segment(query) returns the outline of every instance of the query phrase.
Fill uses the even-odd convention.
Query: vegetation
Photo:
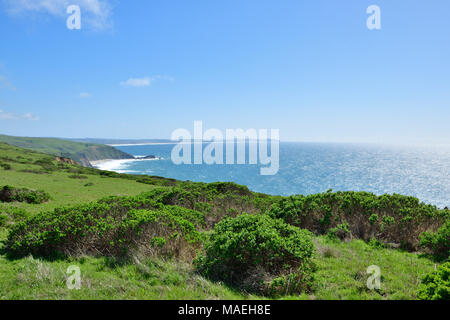
[[[416,198],[397,195],[378,196],[362,192],[331,192],[308,196],[280,197],[251,192],[247,187],[231,183],[204,183],[184,182],[158,177],[128,175],[82,167],[66,159],[0,143],[0,186],[9,186],[3,194],[10,198],[26,200],[0,203],[0,299],[245,299],[269,297],[287,299],[425,299],[424,292],[435,298],[448,299],[441,290],[445,266],[442,261],[448,259],[449,211],[423,204]],[[68,290],[65,285],[67,267],[76,264],[82,269],[82,290]],[[369,276],[366,271],[371,264],[381,268],[381,290],[368,290],[366,283]],[[27,193],[50,196],[46,201],[26,201]],[[422,285],[420,280],[433,271],[436,264],[438,276],[428,276]]]
[[[420,287],[418,295],[419,299],[426,300],[450,300],[450,261],[438,267],[437,270],[430,273],[425,276],[422,280],[422,284]]]
[[[429,249],[430,252],[439,260],[444,260],[449,259],[450,253],[450,220],[447,220],[445,224],[440,228],[439,228],[437,232],[424,232],[421,236],[421,246]]]
[[[280,220],[275,220],[265,215],[254,215],[242,214],[235,218],[227,218],[218,223],[205,246],[205,255],[202,255],[195,261],[201,273],[213,279],[223,281],[231,285],[238,287],[242,290],[267,295],[296,294],[310,289],[313,279],[311,274],[314,269],[311,259],[314,251],[314,246],[309,232],[286,224]]]
[[[44,211],[50,211],[58,207],[88,203],[109,196],[120,196],[135,195],[150,190],[158,185],[158,181],[166,182],[162,179],[154,179],[150,178],[143,183],[136,181],[143,179],[139,176],[121,175],[115,173],[88,168],[67,162],[58,161],[57,157],[0,143],[0,160],[10,165],[11,170],[0,170],[0,186],[10,185],[16,188],[41,189],[51,196],[51,200],[40,204],[30,204],[26,202],[12,202],[8,203],[0,202],[0,212],[13,207],[22,209],[32,214]],[[73,179],[68,177],[75,174],[85,175],[88,179]],[[46,170],[41,166],[45,162]],[[47,170],[51,166],[52,170]]]
[[[0,142],[19,147],[49,154],[61,157],[70,158],[84,165],[89,165],[89,161],[107,159],[128,159],[133,157],[121,151],[109,146],[98,144],[78,142],[53,138],[41,138],[19,137],[0,135]]]
[[[200,236],[192,222],[200,219],[199,213],[179,207],[162,207],[154,202],[143,197],[134,198],[116,199],[109,198],[95,203],[68,208],[59,208],[51,212],[40,213],[22,222],[15,224],[11,229],[6,244],[6,251],[13,256],[23,256],[31,254],[37,256],[75,256],[84,255],[122,257],[137,252],[142,253],[146,256],[185,257],[189,256],[191,261],[195,253],[195,244],[200,242]]]
[[[0,189],[0,202],[26,202],[30,204],[39,204],[47,201],[50,199],[50,195],[42,190],[38,191],[30,190],[26,188],[15,188],[11,186],[5,186]]]
[[[421,233],[428,231],[436,231],[449,217],[449,210],[439,210],[434,206],[421,203],[417,198],[395,194],[378,196],[368,192],[326,192],[326,193],[304,196],[300,195],[284,198],[270,208],[271,217],[284,219],[288,223],[314,232],[318,234],[334,233],[342,239],[349,238],[355,238],[369,241],[374,238],[387,244],[400,245],[403,249],[415,250],[419,248]]]
[[[7,163],[0,163],[0,167],[1,167],[5,170],[11,170],[11,165]]]
[[[206,184],[207,183],[184,182],[178,182],[176,186],[170,189],[164,188],[157,188],[147,195],[159,203],[180,206],[199,211],[205,215],[206,223],[208,229],[212,228],[218,222],[227,217],[234,217],[243,212],[252,213],[265,213],[270,207],[279,197],[250,192],[247,187],[228,182],[221,182]]]
[[[208,279],[198,273],[190,263],[177,260],[139,257],[128,260],[106,257],[96,257],[84,256],[59,259],[46,259],[29,256],[22,258],[12,259],[0,254],[0,299],[195,299],[211,300],[220,299],[266,299],[261,296],[248,294],[235,288]],[[333,241],[324,236],[312,237],[318,253],[313,259],[316,266],[314,292],[279,297],[283,299],[330,299],[334,300],[353,299],[383,300],[390,299],[417,299],[418,290],[423,276],[435,270],[433,262],[416,254],[390,249],[374,249],[361,240],[353,240],[349,242]],[[81,290],[68,290],[66,286],[67,268],[72,265],[78,265],[81,270]],[[381,268],[381,290],[369,290],[366,285],[369,276],[366,272],[367,267],[374,264]]]
[[[362,300],[406,300],[417,299],[417,293],[422,277],[433,270],[435,263],[431,260],[419,254],[407,252],[401,250],[374,246],[362,240],[341,241],[331,239],[327,236],[315,236],[314,241],[317,252],[313,262],[318,266],[315,275],[315,287],[313,293],[309,295],[302,295],[301,299]],[[381,285],[380,290],[370,290],[367,286],[368,277],[367,268],[373,265],[380,267]]]
[[[202,299],[206,300],[227,299],[252,299],[252,296],[247,296],[219,284],[211,282],[200,276],[192,269],[192,265],[184,262],[156,259],[135,259],[130,263],[107,257],[94,258],[89,256],[50,261],[29,256],[24,258],[11,260],[0,255],[0,299],[16,300],[21,299],[89,299],[125,299],[151,299],[155,300],[166,299]],[[81,290],[68,290],[66,286],[67,274],[67,268],[72,265],[78,265],[81,270]]]

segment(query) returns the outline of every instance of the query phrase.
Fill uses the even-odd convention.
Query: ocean
[[[334,191],[368,191],[376,194],[393,193],[414,196],[426,203],[433,204],[441,208],[450,207],[450,147],[407,147],[352,144],[312,143],[299,143],[281,142],[279,148],[279,170],[276,175],[268,176],[260,175],[260,165],[214,165],[202,164],[196,165],[174,164],[171,160],[171,152],[176,144],[132,145],[115,147],[134,156],[155,155],[157,159],[141,160],[113,160],[97,165],[101,169],[124,173],[152,175],[184,180],[203,182],[230,181],[247,186],[253,191],[276,195],[311,194],[325,192],[330,189]]]

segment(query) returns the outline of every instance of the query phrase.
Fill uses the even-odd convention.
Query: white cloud
[[[48,14],[59,17],[64,18],[69,16],[66,11],[68,6],[73,5],[77,5],[81,7],[82,27],[85,24],[94,29],[101,30],[108,28],[112,26],[111,18],[112,8],[108,0],[2,0],[6,5],[8,13],[12,15],[17,15],[34,12],[37,13]]]
[[[79,94],[80,98],[88,98],[92,96],[90,93],[84,92],[82,92]]]
[[[158,80],[174,81],[174,78],[168,76],[164,76],[158,75],[153,77],[135,78],[130,78],[126,81],[119,82],[121,83],[119,84],[123,86],[138,87],[145,87],[149,86]]]
[[[0,75],[0,89],[3,88],[15,91],[16,89],[16,87],[4,76]]]
[[[150,86],[150,85],[153,81],[151,78],[147,77],[143,78],[130,78],[126,81],[122,81],[120,84],[123,86],[142,87]]]
[[[39,120],[39,117],[31,114],[32,113],[27,113],[23,115],[18,115],[21,116],[23,119],[35,121]]]
[[[0,120],[28,120],[35,121],[39,120],[39,117],[34,115],[30,113],[22,114],[8,113],[4,113],[3,110],[0,110]]]

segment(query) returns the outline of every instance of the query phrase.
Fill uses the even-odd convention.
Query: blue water
[[[116,148],[136,156],[153,155],[161,158],[160,160],[121,162],[110,165],[109,169],[120,172],[154,175],[184,180],[207,182],[224,181],[231,181],[248,186],[251,190],[276,195],[309,194],[324,192],[329,189],[338,190],[370,191],[377,194],[392,193],[416,196],[422,201],[442,207],[450,206],[450,147],[399,147],[368,145],[304,143],[287,143],[280,143],[280,169],[275,176],[261,176],[258,165],[174,165],[171,160],[171,151],[174,145],[121,146]]]

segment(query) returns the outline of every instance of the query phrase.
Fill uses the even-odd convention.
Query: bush
[[[426,248],[439,260],[444,260],[449,258],[450,254],[450,219],[436,232],[425,232],[421,234],[420,241],[421,246]]]
[[[1,208],[0,211],[0,218],[3,222],[3,225],[0,221],[0,226],[2,225],[4,226],[9,223],[13,224],[24,220],[31,215],[23,209],[14,207],[8,207],[6,208]]]
[[[375,238],[382,242],[400,244],[404,249],[415,250],[419,248],[419,235],[426,231],[436,231],[448,217],[448,211],[438,209],[434,206],[422,203],[416,198],[394,194],[378,196],[367,192],[352,192],[323,193],[305,196],[300,195],[283,198],[273,205],[268,214],[274,218],[281,218],[286,222],[303,229],[307,229],[317,234],[326,234],[330,232],[341,238],[349,237],[362,239],[366,241]]]
[[[11,170],[12,168],[10,164],[6,163],[0,163],[0,167],[1,167],[5,170]]]
[[[6,214],[2,213],[0,213],[0,227],[6,226],[8,220],[8,216]]]
[[[12,227],[6,243],[6,249],[11,255],[20,256],[31,254],[41,256],[80,255],[125,256],[134,252],[138,252],[147,255],[159,255],[189,259],[193,259],[195,255],[195,250],[199,245],[201,238],[196,228],[197,224],[202,218],[200,213],[183,208],[160,205],[143,197],[118,198],[112,197],[89,204],[66,208],[58,208],[51,212],[40,213]],[[162,242],[153,238],[165,238],[164,246],[156,246],[151,244]]]
[[[430,273],[423,277],[421,285],[418,292],[418,298],[422,300],[450,300],[450,262],[447,262],[437,268],[437,270]]]
[[[314,246],[309,232],[289,225],[278,219],[273,219],[265,215],[254,215],[244,214],[234,218],[227,218],[218,223],[205,246],[205,254],[202,254],[194,261],[200,273],[215,280],[219,280],[247,291],[268,295],[291,294],[298,293],[310,289],[312,284],[312,274],[314,266],[311,260],[314,250]]]
[[[351,233],[349,229],[349,226],[347,222],[340,224],[336,227],[329,230],[327,236],[331,239],[337,239],[344,240],[349,238],[350,236],[351,238]]]
[[[44,171],[49,172],[55,171],[57,168],[57,166],[53,163],[54,159],[52,158],[43,158],[38,160],[37,160],[33,163],[36,165],[41,166]]]
[[[40,190],[36,191],[25,188],[17,188],[9,186],[4,186],[0,191],[0,202],[26,202],[32,204],[40,204],[50,200],[50,195],[45,192]]]
[[[220,182],[208,184],[204,183],[184,182],[179,182],[178,186],[170,189],[164,188],[159,188],[147,193],[147,196],[160,203],[180,206],[191,209],[200,211],[205,214],[206,218],[207,227],[211,229],[214,225],[225,217],[234,217],[241,212],[254,213],[263,213],[269,209],[277,197],[254,193],[250,192],[246,187],[231,183]]]

